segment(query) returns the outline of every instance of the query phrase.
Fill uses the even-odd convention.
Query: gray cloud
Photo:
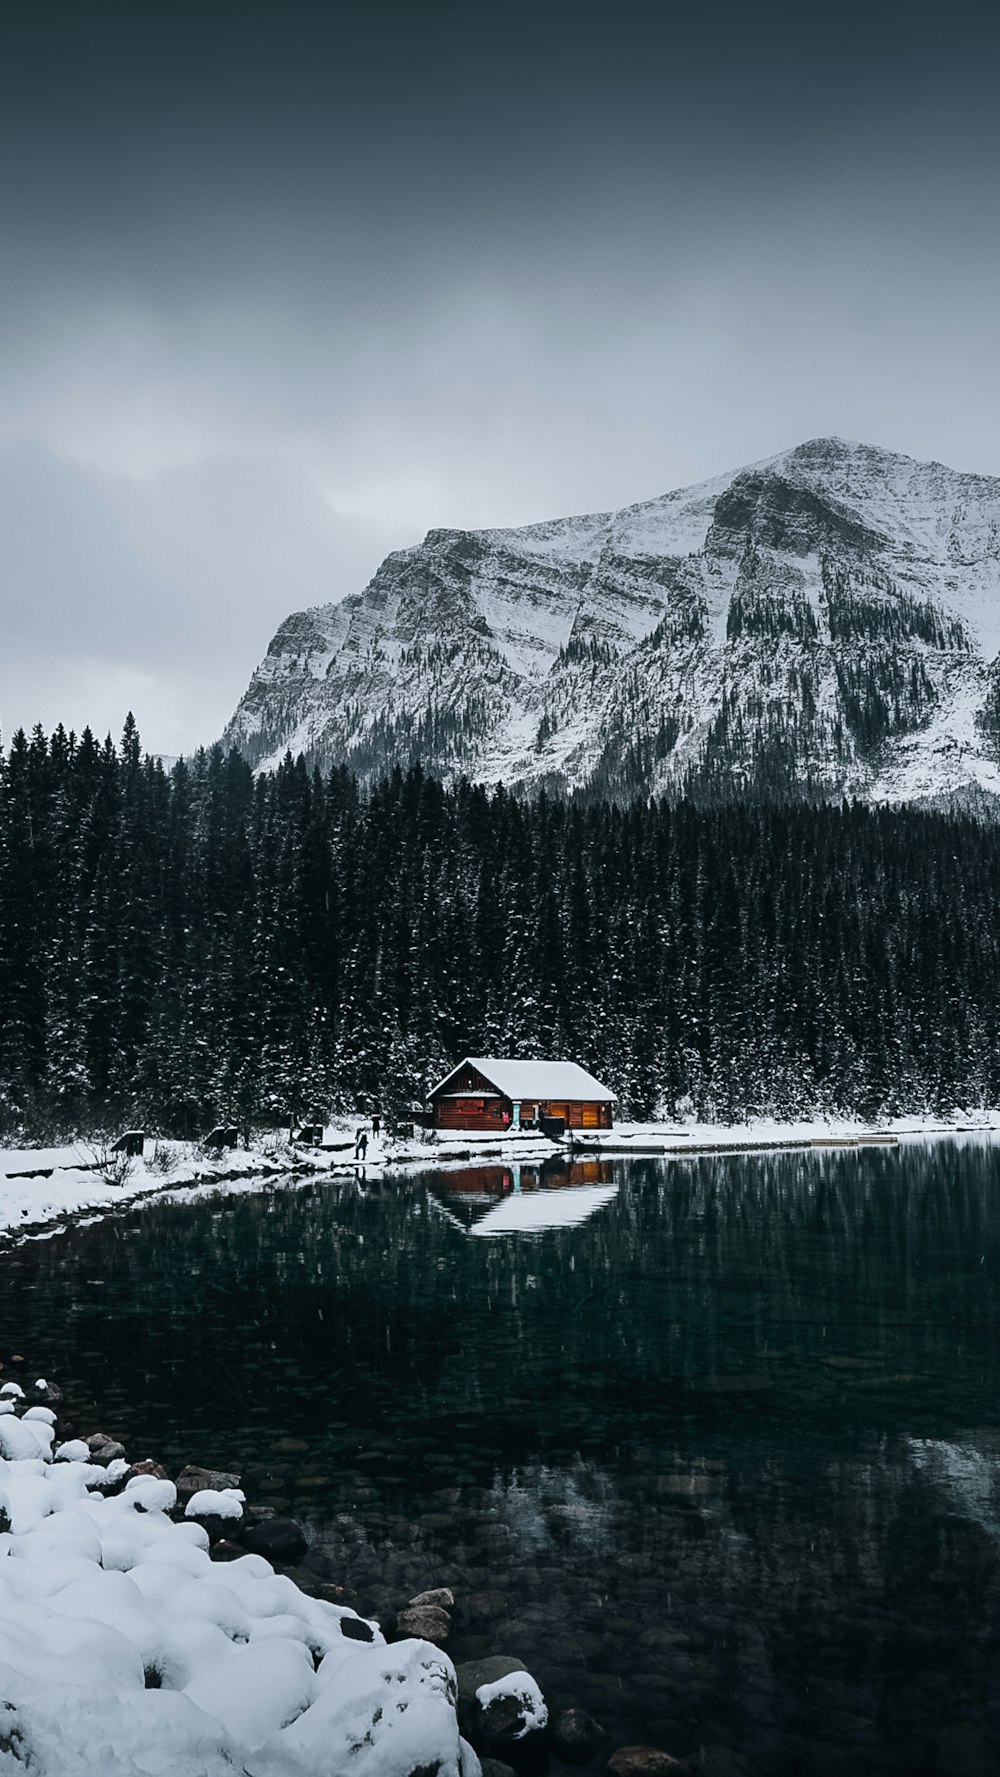
[[[231,7],[93,10],[20,19],[0,91],[0,155],[20,170],[0,199],[0,613],[0,720],[118,724],[131,701],[149,744],[170,751],[213,738],[283,615],[359,586],[386,550],[441,524],[507,523],[630,502],[831,430],[1000,475],[998,434],[997,19],[984,8],[837,10],[723,7],[701,22],[639,7]]]
[[[69,462],[37,447],[10,446],[0,453],[0,535],[3,539],[3,650],[0,662],[0,711],[7,736],[18,721],[118,732],[128,708],[135,708],[149,744],[165,752],[180,751],[217,736],[278,621],[293,607],[339,597],[364,582],[396,537],[336,515],[306,479],[280,462],[214,456],[194,467],[179,467],[136,481]]]

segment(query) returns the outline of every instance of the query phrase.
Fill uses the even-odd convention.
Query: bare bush
[[[156,1138],[151,1152],[146,1161],[148,1168],[158,1176],[164,1176],[175,1170],[182,1156],[176,1145],[171,1146]]]
[[[90,1170],[96,1171],[103,1182],[118,1187],[124,1186],[135,1172],[135,1159],[122,1150],[117,1150],[113,1141],[106,1137],[95,1137],[91,1142],[84,1144],[82,1163]]]
[[[260,1136],[256,1144],[261,1155],[270,1162],[294,1164],[298,1157],[287,1136],[280,1132],[268,1131]]]

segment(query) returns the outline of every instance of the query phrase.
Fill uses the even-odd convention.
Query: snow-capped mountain
[[[557,520],[513,530],[430,531],[421,544],[389,555],[364,591],[333,604],[294,614],[280,626],[224,737],[264,768],[290,750],[320,764],[347,763],[366,777],[415,759],[446,777],[462,773],[482,781],[634,793],[678,787],[792,789],[884,800],[1000,796],[1000,481],[834,439],[819,439],[744,470],[615,512]]]

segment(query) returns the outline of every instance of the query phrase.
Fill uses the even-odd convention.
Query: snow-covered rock
[[[1000,794],[1000,481],[834,439],[818,439],[742,471],[626,509],[510,530],[431,531],[420,545],[390,554],[366,589],[342,602],[294,614],[280,627],[224,735],[256,765],[271,766],[290,748],[323,765],[346,762],[366,777],[415,759],[445,776],[463,774],[490,783],[647,791],[707,779],[796,783],[883,800]]]
[[[42,1454],[35,1426],[11,1415],[0,1416],[0,1456],[9,1461],[15,1462],[37,1457]]]
[[[177,1502],[177,1490],[175,1484],[168,1479],[147,1475],[138,1475],[127,1480],[124,1490],[124,1497],[134,1503],[138,1509],[148,1511],[171,1511]],[[241,1504],[235,1513],[238,1517],[242,1509]]]
[[[192,1494],[185,1505],[185,1516],[189,1518],[209,1517],[233,1520],[241,1520],[245,1506],[245,1495],[239,1488],[227,1488],[218,1490],[205,1488]],[[136,1484],[129,1482],[129,1489]]]
[[[520,1670],[477,1688],[476,1698],[484,1731],[489,1739],[496,1740],[501,1732],[505,1740],[516,1741],[545,1728],[548,1721],[548,1710],[537,1682],[528,1672]]]
[[[351,1643],[347,1655],[338,1647],[318,1667],[316,1698],[295,1720],[275,1733],[246,1764],[250,1777],[305,1773],[313,1777],[325,1777],[334,1772],[353,1777],[409,1777],[418,1772],[435,1772],[437,1777],[464,1777],[470,1766],[463,1758],[455,1711],[455,1673],[448,1657],[425,1642],[405,1640],[388,1647]]]
[[[464,1662],[456,1670],[458,1718],[463,1730],[476,1744],[503,1758],[522,1741],[537,1741],[548,1723],[548,1709],[536,1680],[524,1669],[516,1656],[496,1655],[483,1659]]]
[[[90,1449],[84,1439],[75,1438],[62,1442],[54,1450],[54,1460],[58,1462],[90,1462]]]
[[[206,1531],[190,1518],[175,1523],[169,1515],[177,1499],[174,1483],[148,1473],[132,1477],[119,1495],[102,1492],[108,1473],[85,1458],[47,1463],[39,1446],[54,1433],[47,1419],[5,1415],[0,1422],[6,1445],[0,1469],[0,1580],[0,1774],[28,1771],[45,1777],[170,1777],[177,1771],[211,1777],[408,1777],[431,1769],[443,1777],[480,1777],[479,1762],[458,1737],[454,1667],[427,1642],[407,1641],[388,1648],[375,1623],[365,1623],[366,1642],[353,1639],[342,1625],[361,1621],[352,1610],[308,1597],[259,1555],[246,1554],[221,1567],[210,1560]],[[212,1494],[213,1512],[242,1513],[242,1495]]]

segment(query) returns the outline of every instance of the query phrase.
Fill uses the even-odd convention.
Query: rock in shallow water
[[[531,1745],[539,1744],[548,1720],[548,1711],[536,1681],[524,1668],[523,1663],[510,1656],[499,1655],[463,1663],[456,1668],[458,1690],[457,1707],[460,1729],[477,1749],[509,1755],[516,1751],[519,1759]]]
[[[96,1432],[85,1440],[90,1451],[91,1462],[99,1466],[107,1467],[113,1462],[125,1458],[125,1446],[102,1432]]]
[[[409,1607],[413,1608],[425,1606],[434,1606],[446,1611],[453,1610],[455,1603],[455,1599],[450,1587],[441,1587],[423,1591],[409,1600]]]
[[[276,1518],[253,1524],[241,1532],[240,1539],[248,1552],[258,1554],[270,1561],[285,1565],[295,1565],[303,1558],[309,1545],[301,1527],[294,1519]]]
[[[604,1769],[608,1777],[695,1777],[694,1768],[685,1760],[678,1759],[660,1749],[638,1745],[619,1749],[605,1762]]]
[[[194,1465],[188,1465],[182,1469],[176,1480],[178,1503],[184,1506],[192,1495],[205,1490],[218,1491],[240,1488],[241,1476],[235,1473],[213,1470]]]
[[[184,1509],[185,1519],[199,1524],[205,1529],[211,1544],[238,1535],[244,1514],[244,1499],[241,1489],[227,1489],[222,1491],[202,1490],[189,1497]]]
[[[125,1477],[126,1482],[133,1478],[144,1475],[148,1475],[161,1479],[169,1479],[167,1470],[159,1463],[150,1459],[146,1459],[131,1464]]]
[[[609,1735],[587,1712],[579,1708],[570,1708],[562,1711],[551,1726],[549,1741],[552,1751],[561,1759],[570,1764],[586,1764],[608,1743]]]
[[[64,1398],[63,1390],[56,1384],[44,1378],[39,1378],[27,1386],[26,1398],[51,1406],[59,1404]]]
[[[419,1605],[409,1607],[399,1613],[396,1622],[396,1635],[399,1639],[410,1637],[429,1641],[442,1647],[448,1639],[451,1629],[451,1620],[447,1610],[434,1605]]]
[[[479,1659],[469,1660],[456,1665],[457,1703],[460,1725],[464,1726],[471,1718],[475,1708],[477,1690],[481,1685],[494,1682],[498,1679],[523,1669],[523,1663],[513,1656],[496,1655]]]

